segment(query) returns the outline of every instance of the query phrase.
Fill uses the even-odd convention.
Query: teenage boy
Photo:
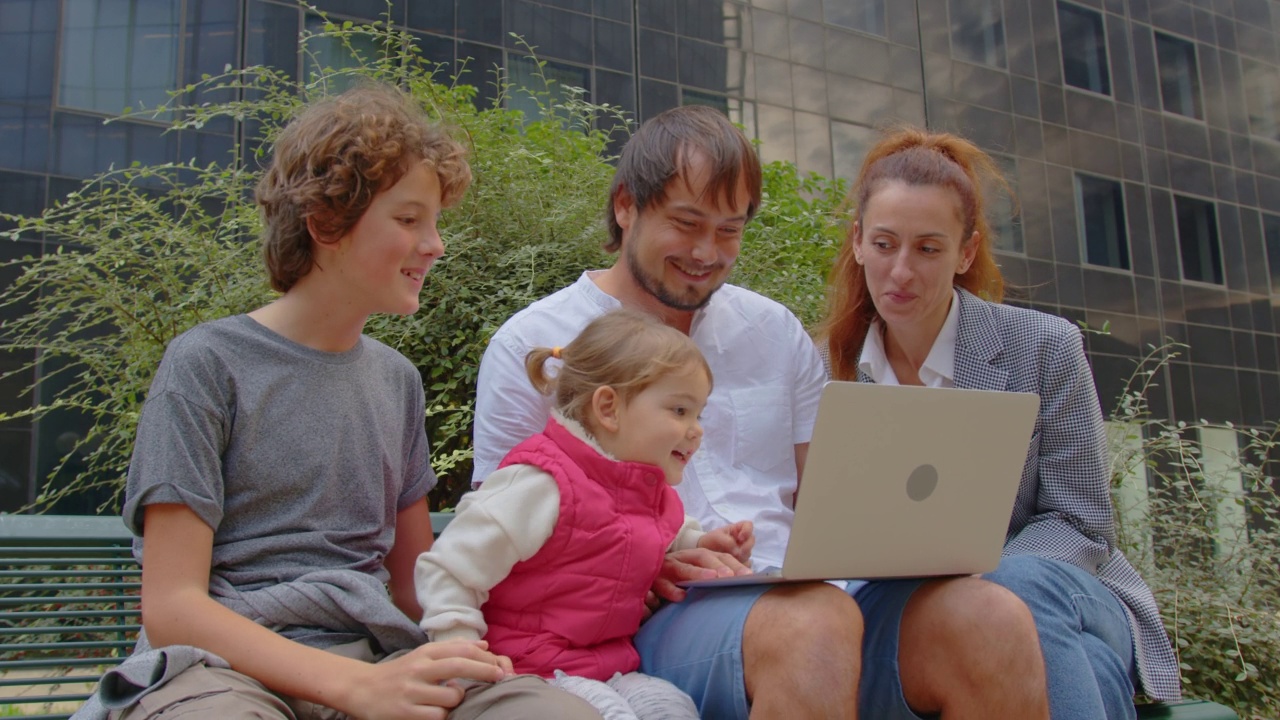
[[[524,357],[532,347],[566,345],[590,319],[620,305],[648,311],[693,338],[711,364],[717,382],[704,414],[704,440],[678,488],[689,513],[711,528],[747,518],[755,523],[757,565],[780,565],[793,515],[792,508],[825,376],[813,344],[796,318],[778,303],[725,282],[738,253],[743,229],[761,203],[761,170],[748,139],[715,109],[690,106],[670,110],[646,122],[623,148],[607,208],[611,250],[620,253],[612,268],[584,273],[576,283],[518,312],[494,335],[480,366],[475,429],[475,482],[482,482],[506,451],[544,426],[550,400],[533,390],[524,373]],[[823,717],[910,718],[939,713],[945,718],[1047,718],[1044,674],[1036,632],[1028,609],[1007,590],[981,579],[855,583],[846,592],[828,584],[710,590],[685,594],[669,581],[704,575],[733,561],[701,550],[673,557],[655,590],[673,603],[656,612],[636,637],[644,672],[670,680],[692,696],[705,717]]]
[[[361,333],[371,313],[415,313],[425,275],[444,250],[437,226],[439,212],[459,200],[471,178],[462,147],[430,123],[419,105],[395,88],[368,85],[311,105],[282,131],[256,195],[265,217],[265,262],[279,299],[255,311],[198,325],[169,344],[143,409],[126,487],[125,522],[140,538],[134,545],[142,567],[142,635],[136,656],[105,681],[99,695],[118,717],[429,718],[599,717],[587,704],[532,677],[511,677],[509,660],[489,653],[484,642],[425,643],[413,585],[413,563],[433,539],[425,494],[434,483],[424,429],[424,397],[419,373],[404,356]]]

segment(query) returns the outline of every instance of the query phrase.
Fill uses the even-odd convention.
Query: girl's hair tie
[[[551,349],[551,357],[557,359],[561,359],[561,353],[562,349],[560,346],[556,346]]]

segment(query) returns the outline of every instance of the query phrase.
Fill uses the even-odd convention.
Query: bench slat
[[[83,692],[75,694],[50,695],[46,696],[17,696],[10,698],[6,698],[5,702],[12,705],[27,704],[39,704],[69,702],[83,702],[87,700],[91,693]]]
[[[0,620],[15,621],[43,619],[64,619],[68,617],[85,618],[126,617],[135,617],[140,615],[140,610],[136,605],[131,608],[123,608],[107,610],[44,611],[24,611],[12,612],[8,611],[0,612]]]
[[[132,649],[136,643],[136,639],[128,640],[73,641],[57,642],[21,643],[6,643],[0,644],[0,652],[44,652],[95,649],[122,648]]]
[[[64,625],[40,627],[8,627],[0,628],[0,637],[9,636],[32,635],[43,635],[66,634],[74,632],[99,634],[128,632],[136,633],[140,626],[136,624],[129,624],[125,625],[98,625],[70,626]]]
[[[21,579],[34,578],[142,578],[142,570],[50,570],[46,568],[41,570],[0,570],[0,579],[7,578]]]
[[[105,602],[138,602],[137,594],[116,594],[116,596],[85,596],[64,597],[52,594],[52,596],[30,597],[0,597],[0,606],[11,607],[22,605],[74,605],[74,603],[96,603],[100,605]]]
[[[24,687],[42,685],[71,684],[80,683],[97,683],[101,677],[96,674],[91,675],[65,675],[38,677],[0,678],[0,687]],[[4,704],[6,698],[0,698],[0,705]]]
[[[131,558],[101,558],[70,556],[65,556],[61,558],[8,558],[0,559],[0,565],[18,566],[59,567],[106,565],[110,564],[121,567],[136,567],[136,562]]]

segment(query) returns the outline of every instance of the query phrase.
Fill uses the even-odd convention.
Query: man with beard
[[[567,345],[590,320],[620,305],[648,312],[694,338],[714,373],[714,389],[702,417],[705,435],[678,488],[687,510],[709,529],[745,519],[755,523],[754,566],[780,566],[793,516],[793,505],[825,375],[820,358],[800,322],[780,304],[725,282],[739,251],[743,230],[761,204],[761,169],[752,145],[722,114],[708,107],[688,106],[667,111],[645,123],[623,149],[607,206],[610,240],[605,249],[620,252],[612,268],[585,272],[576,283],[529,306],[504,323],[488,346],[479,371],[475,429],[475,483],[483,482],[513,446],[543,429],[552,401],[532,388],[523,367],[531,348]],[[657,611],[636,636],[643,672],[668,679],[690,694],[704,717],[829,717],[908,718],[940,713],[944,718],[993,717],[1047,718],[1043,664],[1030,611],[1007,590],[979,579],[853,583],[846,589],[823,583],[681,591],[673,582],[744,570],[731,556],[697,550],[671,553],[654,591],[671,603]]]

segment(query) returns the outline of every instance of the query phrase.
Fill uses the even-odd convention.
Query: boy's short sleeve
[[[221,456],[227,440],[228,414],[226,406],[216,401],[223,385],[210,375],[210,369],[178,339],[162,362],[142,410],[126,485],[126,501],[123,511],[124,521],[132,532],[141,536],[144,508],[149,504],[174,503],[186,505],[209,526],[216,529],[222,520],[224,491]]]

